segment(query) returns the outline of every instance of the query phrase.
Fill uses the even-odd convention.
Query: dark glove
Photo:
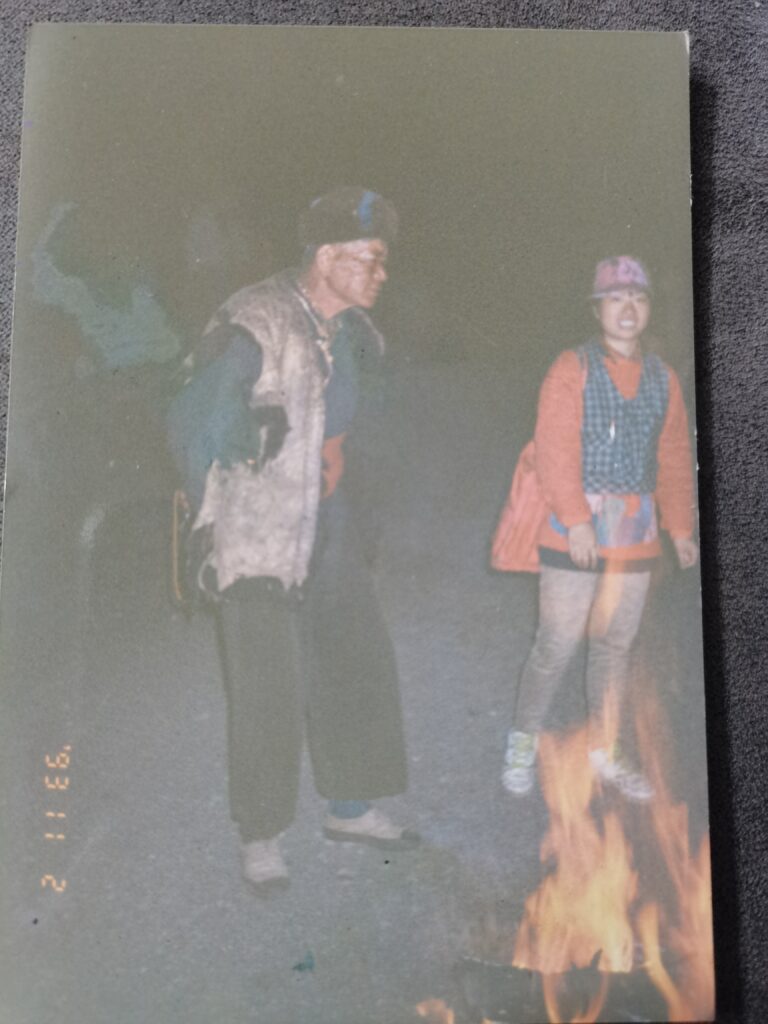
[[[254,427],[259,436],[259,462],[262,466],[276,457],[282,448],[285,438],[290,428],[285,410],[282,406],[262,406],[252,411]]]

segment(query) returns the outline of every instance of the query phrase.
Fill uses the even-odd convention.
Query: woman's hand
[[[570,556],[575,565],[580,568],[593,570],[597,568],[598,558],[598,549],[595,532],[591,522],[577,524],[569,528],[568,535],[568,540]]]
[[[673,538],[673,544],[675,548],[679,564],[682,569],[686,569],[694,566],[698,560],[699,551],[697,543],[693,540],[689,538]]]

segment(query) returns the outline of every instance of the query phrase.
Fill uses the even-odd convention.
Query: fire
[[[595,801],[596,785],[587,755],[588,739],[600,730],[609,743],[617,718],[611,706],[603,722],[587,726],[562,738],[546,735],[539,740],[540,781],[551,819],[539,853],[548,872],[537,890],[528,898],[516,941],[513,966],[540,972],[549,1021],[596,1022],[606,999],[611,974],[632,972],[637,939],[642,945],[646,973],[666,1002],[670,1021],[712,1020],[714,1009],[714,986],[709,845],[706,836],[694,857],[690,848],[687,805],[673,802],[665,784],[659,749],[664,730],[659,707],[649,686],[636,726],[644,765],[656,791],[645,817],[635,814],[641,826],[642,843],[653,845],[672,884],[673,901],[647,900],[638,908],[639,878],[632,847],[619,813]],[[561,1006],[567,994],[567,973],[573,969],[595,967],[599,979],[588,1006],[565,1015]],[[643,819],[652,826],[642,831]]]
[[[517,937],[513,966],[536,970],[545,975],[562,975],[573,967],[583,968],[595,963],[601,972],[629,972],[633,967],[634,938],[629,910],[637,894],[637,874],[633,867],[632,854],[617,814],[608,812],[600,823],[590,812],[595,783],[588,756],[585,730],[560,740],[550,735],[542,736],[539,749],[543,792],[550,811],[550,826],[541,845],[541,861],[554,866],[537,891],[527,899],[524,918]]]
[[[442,999],[428,999],[417,1005],[416,1010],[419,1015],[427,1020],[428,1024],[454,1024],[455,1016],[453,1012]]]
[[[587,756],[587,744],[610,748],[617,737],[621,715],[616,694],[607,693],[601,717],[561,740],[549,735],[540,738],[539,759],[542,790],[550,815],[550,824],[541,846],[541,860],[550,869],[537,891],[528,898],[516,942],[513,966],[540,971],[548,1015],[552,1023],[564,1019],[559,1005],[566,971],[593,965],[604,977],[587,1010],[571,1018],[575,1022],[597,1021],[608,990],[608,974],[632,971],[636,933],[642,942],[646,973],[667,1003],[670,1022],[712,1019],[714,1011],[714,983],[709,845],[706,836],[694,858],[690,852],[687,806],[673,803],[666,786],[660,755],[665,722],[649,678],[636,709],[636,726],[642,761],[656,792],[649,808],[653,834],[674,889],[675,905],[664,915],[658,902],[648,902],[637,912],[638,874],[633,865],[633,851],[617,812],[592,810],[596,784]],[[590,626],[592,636],[605,632],[619,602],[623,576],[606,574]],[[660,935],[663,927],[665,944],[676,964],[673,972],[664,965]]]
[[[635,723],[643,768],[656,793],[642,812],[619,798],[604,800],[588,757],[589,746],[611,747],[618,733],[619,711],[616,700],[606,700],[601,719],[563,736],[544,734],[539,739],[539,767],[541,786],[549,813],[549,825],[539,852],[546,874],[537,890],[528,897],[515,942],[512,966],[540,974],[548,1021],[587,1024],[598,1020],[608,998],[611,976],[642,970],[666,1003],[669,1022],[710,1021],[714,1018],[714,977],[709,843],[706,835],[692,854],[687,805],[673,801],[666,784],[660,751],[674,746],[663,741],[667,729],[650,679],[639,689]],[[432,1024],[454,1024],[454,1012],[440,1000],[428,1000],[417,1011]],[[606,614],[610,614],[616,593],[607,596]],[[643,863],[655,859],[655,868],[641,871]],[[642,948],[643,962],[639,964],[636,951]]]
[[[709,865],[709,843],[703,842],[696,860],[691,862],[691,896],[679,910],[680,922],[676,925],[667,922],[668,941],[678,960],[675,969],[677,984],[663,962],[660,945],[660,915],[658,905],[652,903],[645,906],[639,914],[638,925],[645,955],[645,967],[649,976],[667,1003],[670,1021],[683,1022],[711,1020],[714,1012],[714,988],[711,922],[711,904],[708,891]]]
[[[561,738],[547,734],[540,737],[539,754],[541,785],[550,814],[550,824],[540,849],[541,861],[551,868],[538,889],[528,898],[515,946],[513,966],[540,972],[549,1021],[564,1020],[561,1004],[566,987],[565,976],[572,968],[596,967],[599,974],[587,1007],[578,1009],[568,1019],[574,1023],[596,1021],[607,994],[609,974],[632,971],[635,941],[630,911],[638,892],[638,877],[633,865],[632,851],[616,812],[607,812],[599,819],[590,812],[596,785],[588,757],[587,728]]]
[[[561,1021],[563,1017],[563,1012],[560,1005],[561,997],[566,994],[566,983],[563,975],[544,975],[542,981],[545,1004],[550,1021]],[[605,1000],[610,977],[603,972],[600,976],[599,985],[584,1012],[578,1012],[570,1018],[571,1024],[591,1024],[596,1021]]]
[[[714,987],[710,849],[708,836],[703,837],[695,857],[690,850],[688,811],[685,804],[675,804],[667,789],[662,771],[658,737],[664,733],[658,703],[650,694],[638,709],[638,737],[648,771],[657,792],[651,808],[651,816],[656,839],[675,891],[675,905],[670,914],[662,915],[656,903],[643,906],[638,922],[647,972],[667,1003],[670,1021],[710,1020],[714,1014]],[[661,923],[665,925],[667,945],[675,959],[676,984],[662,962],[660,946]]]

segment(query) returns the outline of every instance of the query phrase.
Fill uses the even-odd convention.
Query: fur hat
[[[302,246],[318,246],[326,244],[374,238],[390,243],[396,236],[398,225],[398,217],[393,205],[377,193],[358,187],[342,187],[313,200],[307,209],[302,212],[299,222],[299,239]]]

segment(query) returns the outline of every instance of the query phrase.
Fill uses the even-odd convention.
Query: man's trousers
[[[321,503],[310,575],[300,594],[286,595],[278,581],[259,579],[238,581],[229,588],[217,612],[217,634],[228,705],[229,779],[231,814],[245,842],[270,838],[288,828],[295,815],[305,726],[316,789],[326,799],[365,800],[402,793],[408,784],[396,661],[358,534],[341,489]]]

